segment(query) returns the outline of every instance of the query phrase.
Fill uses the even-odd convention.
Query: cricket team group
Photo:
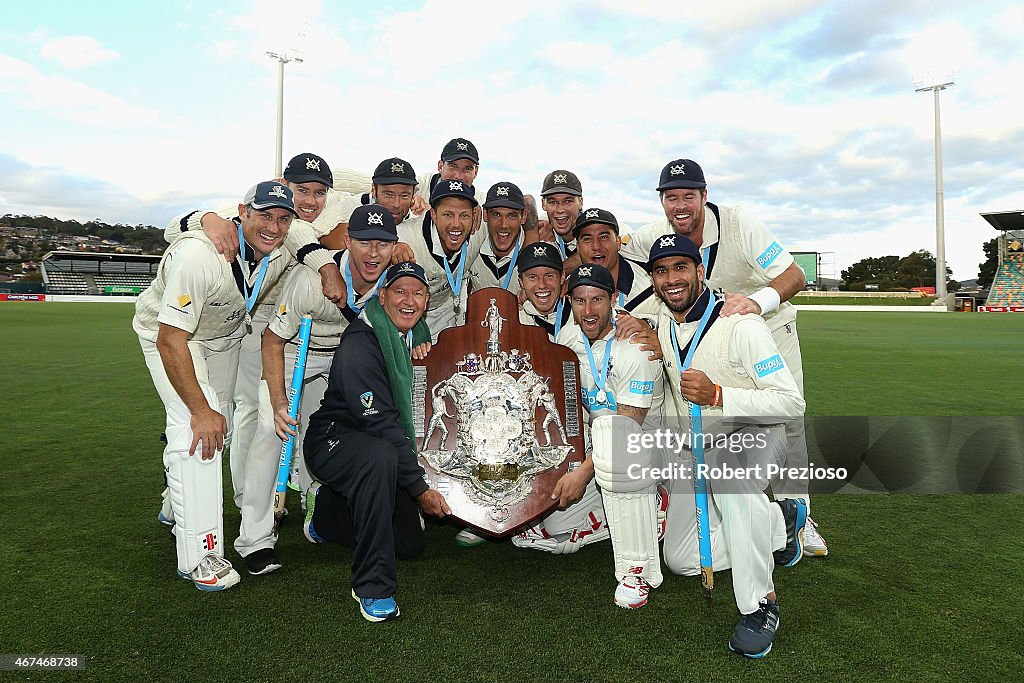
[[[221,452],[228,449],[234,502],[242,513],[235,548],[250,575],[261,576],[279,569],[274,494],[283,440],[292,438],[296,444],[289,484],[301,492],[304,536],[312,543],[336,542],[354,548],[350,587],[363,617],[374,623],[398,618],[396,560],[415,557],[424,549],[424,515],[443,518],[451,512],[443,493],[431,487],[418,460],[412,396],[412,360],[426,359],[441,330],[466,323],[467,295],[482,288],[501,287],[518,296],[520,324],[538,326],[578,355],[586,440],[586,459],[562,475],[553,490],[556,509],[510,539],[515,546],[561,554],[610,539],[616,606],[640,609],[663,580],[663,564],[673,574],[693,576],[729,569],[740,618],[727,646],[756,659],[769,653],[780,622],[774,570],[829,551],[810,517],[806,480],[656,478],[657,472],[685,472],[699,454],[711,466],[764,469],[770,464],[807,467],[802,368],[792,296],[805,287],[804,273],[763,222],[744,208],[710,203],[703,169],[691,159],[673,159],[651,183],[651,204],[660,200],[664,218],[631,231],[611,212],[587,202],[578,174],[560,168],[546,175],[538,200],[507,180],[477,189],[480,156],[471,141],[457,137],[444,146],[435,170],[418,176],[409,161],[395,157],[381,161],[372,174],[335,170],[316,153],[291,158],[279,179],[255,184],[235,207],[192,211],[171,222],[157,277],[138,299],[133,321],[152,380],[166,409],[165,488],[158,520],[173,527],[179,576],[205,591],[220,591],[239,583],[239,574],[225,556]],[[289,386],[299,354],[298,332],[304,316],[312,319],[298,420],[288,414]],[[669,426],[687,435],[676,449],[653,447],[645,435]],[[468,528],[454,538],[463,549],[489,542]]]

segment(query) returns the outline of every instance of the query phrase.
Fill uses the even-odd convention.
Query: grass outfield
[[[669,576],[642,611],[615,609],[608,544],[557,557],[496,543],[468,551],[455,548],[453,528],[428,525],[428,549],[420,560],[399,563],[402,620],[377,626],[364,622],[348,594],[349,550],[306,544],[294,519],[277,546],[285,567],[266,578],[243,575],[242,584],[222,594],[203,594],[174,575],[174,542],[155,516],[159,507],[162,410],[129,325],[132,307],[119,304],[12,304],[0,305],[0,347],[4,355],[0,406],[5,416],[0,533],[2,542],[0,653],[85,655],[86,667],[74,680],[285,680],[308,675],[318,680],[723,680],[744,677],[777,680],[876,680],[1019,679],[1024,667],[1019,641],[1024,554],[1019,534],[1024,518],[1024,495],[946,496],[819,495],[814,514],[834,553],[825,560],[810,559],[774,574],[784,616],[773,653],[759,663],[730,654],[725,646],[737,618],[728,573],[718,574],[715,609],[705,609],[698,579]],[[1018,413],[1024,402],[1024,316],[801,312],[800,321],[810,413],[821,415],[993,415]],[[227,498],[225,521],[229,541],[237,535],[238,513]],[[35,673],[29,678],[70,680],[67,674]]]

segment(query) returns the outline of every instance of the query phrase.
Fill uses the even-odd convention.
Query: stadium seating
[[[90,288],[84,274],[56,271],[51,272],[47,272],[48,277],[47,282],[47,291],[51,293],[60,294],[86,294],[90,293]]]
[[[986,302],[987,306],[1024,306],[1024,253],[1009,253],[1002,259],[990,289],[990,293]]]

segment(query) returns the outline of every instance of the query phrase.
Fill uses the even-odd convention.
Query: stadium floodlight
[[[266,50],[266,55],[278,61],[277,125],[276,132],[275,169],[275,178],[282,178],[282,169],[283,121],[284,91],[284,66],[289,62],[293,62],[302,63],[302,59],[298,57],[290,55],[286,52],[277,53]]]
[[[937,239],[936,262],[936,298],[940,301],[946,297],[946,267],[944,237],[944,209],[942,152],[939,92],[954,85],[954,73],[933,72],[914,80],[915,92],[933,91],[934,95],[934,128],[935,150],[936,200],[936,233]]]

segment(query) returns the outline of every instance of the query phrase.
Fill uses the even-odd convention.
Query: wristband
[[[713,401],[710,407],[719,407],[722,396],[722,389],[720,385],[714,384],[715,390]]]
[[[781,297],[777,290],[769,286],[767,286],[750,295],[749,298],[757,303],[760,307],[762,316],[769,314],[777,310],[781,302]]]

